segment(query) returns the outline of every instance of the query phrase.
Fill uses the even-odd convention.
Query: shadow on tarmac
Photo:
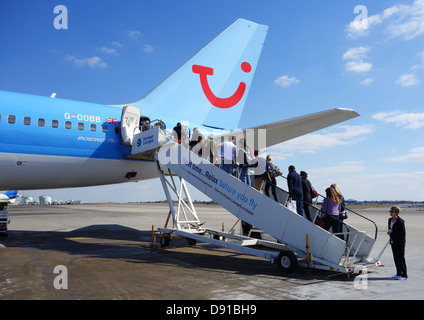
[[[189,246],[186,239],[173,239],[168,248],[161,248],[158,238],[152,248],[151,245],[151,230],[139,230],[115,224],[110,225],[93,225],[71,231],[21,231],[17,230],[9,231],[7,238],[2,239],[2,244],[7,248],[32,248],[44,251],[58,251],[72,255],[79,255],[92,258],[117,259],[131,263],[166,264],[174,264],[180,267],[202,269],[219,273],[225,272],[243,275],[253,275],[271,279],[276,278],[291,281],[305,280],[304,285],[313,284],[320,282],[335,281],[348,282],[353,281],[353,277],[328,271],[298,267],[292,274],[283,273],[277,266],[262,258],[254,257],[228,249],[205,243],[198,243],[194,246]],[[388,280],[380,278],[368,278],[368,280]]]

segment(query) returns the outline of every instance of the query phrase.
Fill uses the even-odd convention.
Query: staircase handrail
[[[308,204],[319,212],[320,217],[323,217],[325,214],[322,210],[312,203]],[[286,194],[288,194],[289,193],[285,190],[277,186],[272,184],[271,182],[264,180],[265,184],[271,184],[271,186],[275,186],[277,189]],[[349,236],[350,229],[348,225],[342,221],[340,221],[345,227],[347,231],[347,236]],[[284,206],[285,206],[285,203],[280,202],[277,198],[277,201]],[[311,219],[315,220],[316,218],[317,215],[316,214],[315,219],[312,216]],[[326,215],[329,216],[329,217],[335,219],[330,215]],[[287,179],[286,177],[282,176],[283,178]],[[313,223],[315,223],[315,221],[310,221]],[[346,242],[348,242],[348,238],[347,237]],[[305,218],[306,220],[306,217]]]
[[[374,240],[375,241],[377,240],[378,228],[377,224],[374,221],[367,217],[345,206],[345,210],[346,210],[368,221],[372,223],[373,224],[375,229]],[[318,203],[318,199],[320,198],[324,199],[326,198],[322,195],[318,193],[318,195],[315,199],[315,201],[313,200],[311,205],[312,205],[316,208],[317,208],[316,204]],[[286,177],[282,175],[280,176],[287,180],[287,177]],[[342,222],[346,227],[347,225]],[[282,190],[280,187],[279,189]],[[286,191],[283,190],[285,193]]]
[[[375,230],[374,237],[374,241],[376,241],[377,240],[378,228],[377,224],[374,221],[367,217],[351,209],[346,206],[345,205],[345,210],[358,216],[370,222],[374,225]],[[316,203],[318,202],[318,198],[326,199],[325,198],[323,195],[319,194],[318,194],[317,200],[314,202]]]

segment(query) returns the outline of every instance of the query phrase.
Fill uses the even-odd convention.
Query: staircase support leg
[[[176,185],[172,175],[171,176],[172,184],[167,180],[162,170],[158,161],[156,161],[158,172],[162,186],[164,190],[165,194],[170,210],[170,214],[172,214],[173,220],[177,230],[197,228],[200,224],[200,221],[198,217],[185,182],[186,181],[179,176],[180,184],[179,189]],[[175,209],[174,203],[171,196],[171,189],[176,196],[178,200],[177,209]],[[168,224],[169,216],[168,217],[166,225]]]

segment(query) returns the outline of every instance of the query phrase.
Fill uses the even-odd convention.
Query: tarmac
[[[0,237],[0,300],[175,300],[244,300],[374,300],[401,299],[412,300],[424,298],[424,281],[420,274],[424,269],[423,249],[424,239],[422,232],[424,224],[424,208],[402,208],[401,215],[406,223],[407,234],[406,257],[409,279],[404,281],[390,278],[396,273],[390,245],[384,252],[380,260],[384,266],[370,269],[357,277],[314,269],[300,268],[289,274],[282,273],[277,266],[264,259],[205,243],[199,243],[190,246],[185,239],[172,240],[169,247],[162,249],[157,238],[151,243],[152,226],[156,229],[164,226],[169,209],[166,204],[97,204],[34,206],[11,206],[8,237]],[[238,221],[236,217],[217,205],[200,204],[195,206],[201,221],[206,221],[204,227],[221,230],[223,222],[226,232]],[[377,256],[388,241],[387,230],[388,208],[372,208],[357,211],[375,221],[379,229],[377,241],[370,256]],[[374,232],[368,222],[351,215],[347,222],[365,231]]]

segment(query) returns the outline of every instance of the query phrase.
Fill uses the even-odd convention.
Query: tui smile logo
[[[198,65],[193,65],[192,68],[193,73],[199,74],[202,89],[209,102],[216,107],[225,109],[230,108],[236,105],[242,98],[245,92],[246,88],[246,83],[240,82],[238,87],[234,94],[229,97],[225,98],[220,98],[215,95],[212,91],[209,85],[207,77],[209,75],[213,75],[214,71],[212,68]],[[241,65],[241,69],[246,73],[251,72],[252,68],[248,62],[243,62]]]

